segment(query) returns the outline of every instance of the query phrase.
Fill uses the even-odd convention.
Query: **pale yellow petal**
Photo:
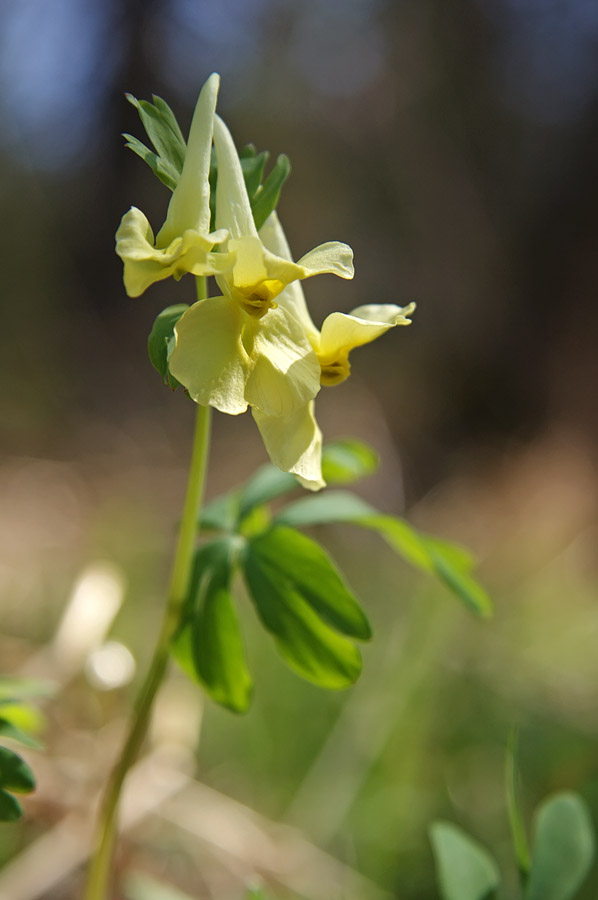
[[[245,395],[247,402],[269,416],[290,416],[316,396],[320,388],[320,365],[300,322],[284,308],[270,309],[260,320],[246,316],[243,332],[243,342],[252,363],[252,370],[247,381]]]
[[[195,401],[203,405],[210,405],[223,412],[235,415],[246,411],[245,385],[249,369],[249,361],[241,340],[241,332],[244,316],[236,302],[226,297],[217,297],[199,301],[183,314],[175,326],[175,346],[169,360],[170,371],[184,386]]]
[[[224,271],[232,266],[233,258],[230,254],[212,252],[215,241],[223,239],[223,232],[204,235],[190,229],[174,239],[167,247],[158,249],[154,246],[152,229],[147,219],[141,210],[133,207],[124,215],[116,234],[116,251],[123,261],[124,267],[123,279],[128,296],[135,297],[140,295],[153,283],[172,276],[177,279],[187,272],[191,272],[196,275],[209,275]]]
[[[371,342],[396,325],[409,323],[405,316],[413,307],[402,308],[391,304],[361,306],[349,314],[333,313],[326,318],[322,327],[319,355],[323,367],[354,348]]]
[[[304,270],[303,279],[315,275],[329,273],[345,279],[352,279],[354,275],[353,258],[353,251],[348,245],[340,242],[333,241],[319,245],[297,261],[297,266]]]
[[[308,310],[303,289],[299,280],[294,280],[286,286],[276,299],[278,304],[293,313],[301,322],[313,345],[319,345],[319,332],[312,320]],[[292,261],[292,255],[283,229],[275,210],[269,217],[259,233],[261,239],[266,249],[280,258]]]
[[[314,405],[313,401],[301,408],[292,416],[285,418],[268,416],[256,409],[251,410],[259,429],[267,451],[273,463],[283,470],[295,474],[303,486],[310,490],[318,490],[326,485],[322,477],[321,461],[322,447],[322,435],[314,416]]]
[[[216,227],[229,229],[232,238],[251,236],[258,237],[238,155],[233,140],[227,127],[220,117],[216,115],[214,119],[214,138],[218,167],[218,176],[216,192]]]
[[[220,78],[214,73],[207,80],[201,90],[195,109],[190,129],[183,169],[175,190],[171,198],[165,222],[157,236],[156,246],[162,248],[168,246],[173,239],[189,228],[206,236],[210,229],[210,198],[209,175],[214,117]]]

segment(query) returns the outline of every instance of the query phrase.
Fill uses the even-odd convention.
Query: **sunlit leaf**
[[[353,643],[332,630],[317,613],[313,595],[306,595],[281,567],[275,566],[255,548],[255,542],[249,542],[244,558],[244,571],[249,590],[263,624],[273,634],[280,654],[291,667],[303,677],[324,688],[340,689],[348,686],[356,680],[361,670],[361,660],[359,652]]]
[[[592,823],[586,806],[580,797],[573,793],[563,792],[545,801],[539,809],[536,816],[531,869],[524,900],[571,900],[576,894],[589,871],[595,854],[595,841]]]
[[[491,900],[500,882],[500,878],[497,866],[487,850],[456,826],[447,822],[435,822],[430,829],[430,838],[434,854],[439,888],[443,900]]]
[[[273,572],[278,580],[287,580],[320,617],[330,625],[344,634],[362,640],[368,640],[371,636],[371,629],[366,617],[357,600],[348,588],[328,555],[317,543],[294,529],[278,526],[269,530],[250,541],[249,551],[259,563],[261,568]]]
[[[0,720],[0,736],[10,739],[32,748],[39,749],[41,746],[40,742],[15,725],[10,721],[2,717]]]

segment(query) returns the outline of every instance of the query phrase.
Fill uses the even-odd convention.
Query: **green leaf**
[[[169,343],[173,337],[176,323],[188,308],[188,304],[177,304],[167,307],[161,311],[155,320],[148,339],[148,352],[152,365],[161,375],[165,384],[174,389],[180,384],[171,374],[168,367]]]
[[[354,644],[328,627],[290,581],[279,570],[263,563],[250,544],[245,555],[244,566],[246,582],[258,613],[266,629],[273,634],[279,653],[289,666],[304,678],[322,687],[330,689],[341,689],[347,687],[357,679],[361,670],[361,657]]]
[[[432,825],[429,832],[435,859],[439,889],[443,900],[488,900],[493,896],[500,882],[499,872],[493,859],[487,851],[459,828],[451,823],[438,821]]]
[[[229,586],[233,568],[233,558],[240,539],[228,537],[214,541],[201,547],[196,554],[190,581],[190,591],[184,610],[184,619],[172,646],[172,653],[184,672],[203,686],[216,702],[236,712],[244,712],[250,704],[252,692],[252,681],[246,665],[242,638]]]
[[[213,562],[208,573],[198,610],[191,624],[191,636],[193,660],[199,679],[216,702],[236,712],[243,712],[250,706],[253,685],[246,663],[242,637],[230,590],[231,568],[230,554],[224,551],[218,563]]]
[[[328,555],[316,542],[292,528],[277,526],[250,540],[250,552],[263,571],[272,573],[276,581],[287,581],[326,623],[346,635],[361,640],[368,640],[371,636],[371,629],[368,620],[358,602],[346,585]]]
[[[522,884],[526,884],[531,866],[531,859],[520,800],[519,775],[517,760],[518,738],[517,730],[513,728],[508,737],[505,765],[505,783],[508,815],[515,856]]]
[[[256,227],[259,231],[277,205],[281,189],[291,170],[290,161],[286,155],[280,154],[270,173],[259,190],[251,201],[251,206]]]
[[[12,822],[18,820],[22,814],[22,809],[20,804],[11,794],[1,789],[0,790],[0,822]]]
[[[234,491],[227,494],[220,495],[206,505],[201,511],[199,527],[204,530],[230,531],[234,531],[238,523],[239,513],[239,501],[238,492]]]
[[[298,489],[299,485],[294,475],[282,471],[271,464],[266,464],[258,469],[241,490],[239,497],[239,507],[240,517],[243,518],[256,507],[270,502],[279,497]]]
[[[176,187],[180,173],[176,171],[172,164],[160,157],[134,136],[123,132],[123,136],[126,140],[126,148],[130,149],[146,162],[147,164],[166,187],[173,191]]]
[[[269,156],[268,151],[262,151],[259,155],[253,154],[252,156],[240,157],[241,168],[243,173],[245,184],[250,201],[253,199],[261,185],[265,165]]]
[[[35,779],[32,771],[22,758],[12,751],[5,747],[0,747],[0,787],[4,788],[16,793],[29,793],[35,789]]]
[[[153,104],[148,101],[138,100],[131,94],[126,94],[127,99],[137,110],[146,132],[156,151],[158,156],[168,168],[176,173],[177,180],[182,170],[186,152],[186,144],[174,115],[166,102],[154,94],[153,99]]]
[[[309,496],[305,496],[284,507],[274,519],[277,523],[295,527],[301,527],[333,523],[344,523],[361,524],[361,520],[377,514],[375,509],[365,501],[350,492],[328,490],[321,493]]]
[[[304,526],[343,522],[353,524],[376,531],[407,562],[424,572],[434,575],[447,587],[472,611],[480,616],[487,617],[492,614],[492,605],[486,591],[469,575],[470,557],[459,547],[422,534],[400,518],[382,514],[353,494],[341,491],[327,491],[319,495],[302,498],[289,505],[277,515],[275,521],[281,524],[296,526]]]
[[[372,474],[378,469],[380,460],[376,452],[365,443],[352,439],[341,439],[324,444],[322,456],[322,469],[324,480],[329,484],[350,484],[368,475]]]
[[[545,801],[537,812],[535,824],[535,837],[532,854],[532,866],[524,900],[569,900],[574,897],[590,869],[595,854],[595,839],[591,820],[586,805],[579,796],[573,793],[563,792]]]
[[[10,721],[4,718],[0,718],[0,736],[6,737],[32,748],[39,749],[41,746],[40,742],[35,739],[19,728]]]

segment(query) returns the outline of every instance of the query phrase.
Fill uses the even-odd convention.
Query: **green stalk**
[[[177,629],[189,582],[199,514],[202,503],[210,440],[211,409],[198,404],[189,474],[178,540],[162,623],[150,667],[137,695],[127,736],[120,755],[112,771],[100,808],[96,826],[94,850],[89,869],[84,900],[107,900],[112,858],[116,841],[118,808],[123,784],[128,772],[138,755],[147,731],[153,703],[166,671],[170,654],[170,646]],[[205,279],[197,278],[197,292],[200,299],[205,296]]]

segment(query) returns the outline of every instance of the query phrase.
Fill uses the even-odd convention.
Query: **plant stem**
[[[202,502],[210,439],[211,408],[198,404],[187,488],[166,605],[158,638],[149,669],[137,695],[127,737],[110,777],[99,811],[95,836],[95,848],[89,870],[84,900],[107,900],[112,856],[116,839],[118,807],[123,784],[128,771],[137,757],[147,731],[153,703],[166,671],[170,653],[170,646],[177,629],[188,586],[197,529],[197,521]],[[198,295],[205,295],[205,279],[197,279]]]

